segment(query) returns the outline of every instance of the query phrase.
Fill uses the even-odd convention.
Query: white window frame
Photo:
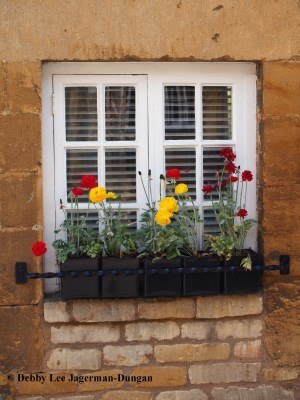
[[[98,145],[103,147],[135,147],[141,151],[144,146],[148,148],[149,164],[153,177],[157,177],[164,172],[164,148],[176,147],[192,147],[196,149],[196,167],[199,171],[202,164],[202,149],[206,147],[216,147],[225,146],[232,146],[237,152],[236,164],[241,166],[241,170],[248,169],[254,172],[254,180],[249,186],[247,209],[250,218],[257,218],[256,202],[256,69],[254,63],[146,63],[142,62],[126,63],[88,62],[90,63],[63,63],[47,63],[43,65],[42,116],[43,193],[43,213],[44,239],[48,245],[48,251],[45,256],[45,271],[56,271],[54,250],[51,245],[55,237],[53,232],[57,227],[56,208],[60,198],[65,198],[65,159],[63,153],[66,144],[62,134],[60,142],[54,140],[54,130],[62,128],[64,121],[55,119],[56,110],[64,106],[64,95],[53,96],[54,85],[64,88],[65,82],[70,86],[99,85],[99,76],[106,76],[105,85],[110,82],[134,85],[141,81],[142,101],[146,104],[140,105],[141,98],[137,98],[137,106],[141,109],[136,114],[137,118],[136,141],[134,146],[131,141],[115,142],[99,142]],[[201,117],[196,119],[196,135],[194,140],[164,140],[164,85],[195,85],[195,111]],[[209,86],[219,85],[232,87],[233,110],[232,119],[232,139],[220,141],[214,140],[202,140],[202,108],[200,90],[204,85]],[[197,205],[204,209],[210,206],[210,202],[204,201],[202,194],[203,177],[201,172],[197,185]],[[124,205],[125,209],[140,208],[146,203],[143,193],[137,189],[137,202],[133,205],[129,203]],[[57,279],[48,279],[44,289],[49,292],[57,291],[58,286]],[[256,249],[257,233],[255,228],[248,237],[246,245]],[[147,157],[141,157],[137,162],[137,170],[141,170],[147,176],[148,164],[142,162],[142,158],[147,161]],[[156,183],[153,187],[155,198],[159,198],[159,187]],[[99,124],[104,120],[102,111],[98,110]],[[77,147],[78,143],[69,143],[68,148]],[[83,148],[92,147],[81,141]],[[148,138],[144,131],[148,129],[149,146],[147,146]],[[143,109],[147,110],[148,115],[143,114]],[[55,163],[55,158],[61,160]],[[103,167],[98,169],[104,171]]]

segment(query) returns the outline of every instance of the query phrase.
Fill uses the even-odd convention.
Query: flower
[[[83,189],[76,187],[75,188],[71,190],[72,194],[76,197],[82,195],[84,193]]]
[[[116,199],[117,197],[115,193],[113,192],[108,192],[106,195],[106,199]]]
[[[166,197],[160,201],[159,204],[160,208],[163,209],[164,209],[172,213],[177,212],[179,208],[176,199],[172,197]]]
[[[166,172],[166,177],[170,179],[179,180],[181,175],[179,170],[175,168],[176,169],[171,169]]]
[[[91,189],[96,187],[96,184],[97,180],[94,176],[90,175],[84,175],[81,179],[80,185],[82,188]]]
[[[207,194],[213,191],[213,187],[210,185],[204,185],[202,189],[202,191],[205,193],[203,194]]]
[[[186,184],[182,183],[178,184],[175,188],[175,194],[180,195],[186,193],[188,190],[188,186]]]
[[[164,226],[170,224],[172,215],[172,213],[165,209],[162,209],[158,210],[155,216],[155,220],[159,225]]]
[[[237,213],[236,215],[241,218],[243,218],[247,216],[248,214],[247,210],[245,209],[240,209]]]
[[[238,181],[238,177],[230,175],[232,176],[229,177],[229,181],[233,183]]]
[[[236,156],[233,152],[232,148],[228,147],[226,147],[221,149],[219,154],[223,157],[228,161],[233,162],[236,157]]]
[[[107,194],[106,190],[102,187],[94,187],[96,188],[92,188],[89,193],[89,197],[90,201],[94,203],[98,203],[106,199]]]
[[[41,241],[36,241],[32,246],[32,251],[35,256],[40,256],[46,253],[47,250],[45,242]]]
[[[213,187],[216,189],[219,189],[219,184],[221,188],[221,189],[225,188],[228,182],[226,179],[221,179],[223,180],[219,182],[219,181],[216,182]]]
[[[244,170],[242,173],[242,181],[251,181],[253,180],[253,176],[252,172],[248,170]]]
[[[231,174],[235,173],[236,169],[236,165],[234,163],[230,162],[231,163],[227,163],[225,166],[225,170],[229,173],[227,174]]]

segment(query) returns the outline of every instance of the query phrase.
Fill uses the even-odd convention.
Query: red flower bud
[[[233,151],[230,147],[226,147],[221,149],[219,154],[226,159],[226,160],[231,162],[235,160],[236,156],[233,152]]]
[[[84,193],[83,189],[76,187],[75,188],[71,190],[72,194],[77,197],[78,196],[82,195]]]
[[[247,170],[246,170],[242,172],[242,181],[252,181],[253,179],[253,175],[251,171]]]
[[[204,185],[202,189],[202,191],[205,193],[203,194],[207,194],[213,191],[213,187],[210,185]]]
[[[225,165],[225,170],[229,173],[227,174],[231,174],[235,173],[236,169],[236,165],[233,163],[231,162]]]
[[[238,177],[234,176],[230,176],[229,178],[230,182],[232,182],[233,183],[238,181]]]
[[[166,172],[166,176],[167,178],[172,179],[179,180],[181,175],[179,170],[175,168],[176,169],[171,169]]]
[[[46,253],[47,250],[46,245],[43,241],[38,241],[34,243],[32,247],[32,251],[35,256],[40,256]]]
[[[240,209],[237,213],[236,215],[241,218],[245,218],[248,214],[247,210],[245,209]]]
[[[84,175],[81,180],[80,185],[82,188],[91,189],[97,186],[96,184],[97,180],[94,176],[90,175]]]

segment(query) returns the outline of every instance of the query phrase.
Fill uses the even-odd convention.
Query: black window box
[[[217,294],[220,294],[221,271],[214,271],[202,272],[201,269],[206,268],[220,267],[221,263],[220,257],[216,255],[200,255],[197,257],[184,257],[184,270],[191,270],[195,268],[200,272],[195,271],[195,272],[184,271],[183,278],[183,295],[185,296]]]
[[[178,257],[170,260],[166,259],[162,259],[154,263],[153,264],[151,260],[145,259],[144,267],[145,269],[145,276],[144,280],[145,284],[144,291],[145,297],[168,296],[180,296],[182,293],[182,274],[177,272],[178,273],[172,272],[172,269],[182,268],[182,258]],[[154,268],[161,270],[152,274],[150,270]],[[165,273],[164,270],[169,269],[170,271]]]
[[[87,298],[99,298],[100,294],[99,285],[99,278],[96,272],[90,276],[80,275],[76,277],[73,277],[67,274],[67,275],[61,278],[61,298],[66,300],[70,299]],[[61,272],[78,271],[78,272],[87,271],[98,271],[100,268],[100,258],[79,258],[77,259],[70,259],[65,262],[60,264],[60,268]]]
[[[122,274],[115,276],[109,274],[105,274],[102,279],[102,298],[122,298],[139,297],[141,294],[140,290],[141,286],[141,280],[140,275],[136,274],[127,274],[122,273]],[[136,270],[141,268],[141,261],[136,258],[102,258],[102,271],[115,270]]]

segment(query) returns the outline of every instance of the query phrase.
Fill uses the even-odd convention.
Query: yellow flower
[[[186,193],[188,190],[188,186],[186,184],[182,183],[178,184],[175,188],[175,194],[180,195]]]
[[[171,221],[172,213],[165,209],[161,209],[156,213],[155,217],[155,221],[160,225],[163,226],[168,225]]]
[[[159,204],[159,205],[161,209],[165,209],[172,213],[177,212],[179,208],[176,199],[172,197],[166,197],[160,201]]]
[[[106,196],[107,199],[116,199],[117,197],[115,193],[113,192],[108,192]]]
[[[89,193],[89,197],[90,201],[94,203],[98,203],[104,200],[105,200],[106,196],[107,196],[106,191],[103,187],[94,187],[96,188],[92,188]]]

